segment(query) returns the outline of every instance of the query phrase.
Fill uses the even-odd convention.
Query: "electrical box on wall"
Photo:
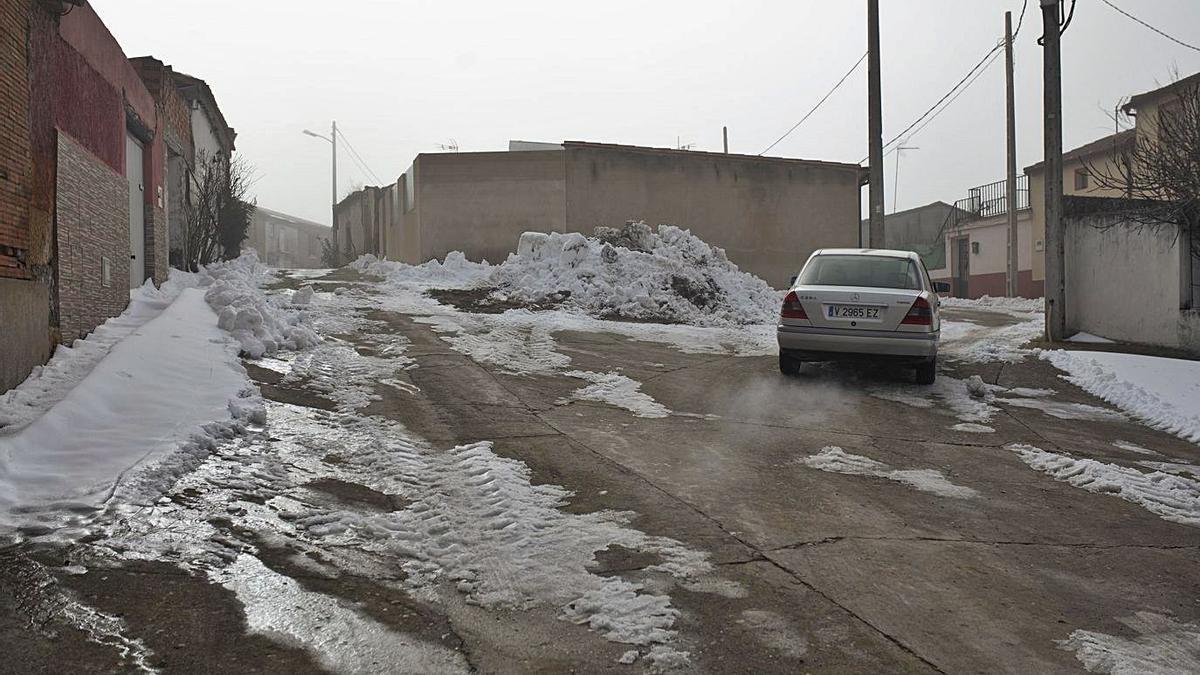
[[[1043,251],[1044,247],[1044,243],[1043,240],[1037,240],[1035,243],[1035,251]]]
[[[971,250],[973,254],[980,254],[980,243],[976,241],[971,242]]]

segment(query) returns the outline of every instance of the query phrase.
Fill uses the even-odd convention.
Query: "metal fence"
[[[1006,214],[1008,210],[1007,189],[1006,181],[1002,180],[969,189],[967,198],[958,200],[954,203],[955,209],[952,216],[954,226],[964,222]],[[1016,183],[1016,202],[1018,211],[1030,208],[1028,175],[1018,175]]]

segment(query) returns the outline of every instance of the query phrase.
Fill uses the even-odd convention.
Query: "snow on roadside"
[[[975,324],[965,327],[956,325],[966,323],[944,318],[942,326],[944,333],[939,354],[962,361],[978,363],[1002,361],[1007,362],[1018,362],[1031,352],[1022,346],[1044,334],[1044,319],[1040,316],[1002,327],[988,327]]]
[[[883,478],[943,497],[966,499],[977,497],[979,493],[971,488],[953,484],[940,471],[929,469],[894,469],[888,465],[864,456],[847,453],[841,448],[836,446],[827,446],[818,453],[799,459],[800,463],[811,468],[827,472]]]
[[[1165,520],[1200,527],[1200,480],[1192,479],[1158,471],[1147,473],[1131,468],[1090,459],[1082,459],[1050,452],[1025,444],[1011,444],[1005,447],[1017,454],[1026,464],[1058,480],[1090,492],[1113,495],[1137,504]]]
[[[142,287],[130,290],[130,304],[120,315],[108,320],[83,339],[74,341],[72,345],[58,345],[47,365],[36,367],[25,381],[0,396],[0,435],[7,435],[28,424],[63,398],[88,375],[97,364],[122,340],[162,313],[184,289],[194,287],[199,283],[197,275],[171,270],[168,280],[158,289],[148,280]]]
[[[1162,430],[1194,443],[1200,443],[1200,362],[1169,358],[1117,353],[1067,350],[1047,350],[1039,352],[1040,357],[1066,373],[1064,379],[1129,413],[1150,427]]]
[[[297,350],[316,345],[321,340],[314,330],[303,322],[303,314],[297,309],[287,307],[288,299],[278,295],[268,296],[260,288],[271,276],[271,270],[261,263],[252,250],[233,260],[213,264],[204,268],[202,285],[208,286],[206,300],[218,314],[218,327],[230,332],[241,345],[242,352],[251,358],[257,358],[283,350]]]
[[[641,383],[615,372],[600,373],[587,371],[574,370],[563,373],[570,377],[587,380],[590,384],[575,391],[566,399],[558,401],[565,404],[573,400],[601,402],[630,411],[637,417],[650,418],[661,418],[668,417],[672,411],[641,391]]]
[[[369,275],[383,278],[396,283],[402,283],[420,287],[453,288],[469,288],[484,282],[490,277],[495,268],[485,261],[480,263],[469,261],[462,252],[452,251],[441,261],[434,259],[418,265],[411,265],[393,261],[381,260],[372,254],[367,254],[350,263],[349,267]]]
[[[261,400],[250,386],[231,341],[216,327],[216,318],[199,289],[184,289],[166,309],[115,345],[61,401],[15,434],[0,436],[0,527],[54,528],[78,520],[81,513],[98,510],[115,497],[120,502],[150,496],[181,473],[195,466],[210,448],[214,438],[230,435],[246,425],[264,422]]]
[[[985,295],[977,299],[970,299],[951,297],[944,297],[939,300],[943,307],[974,309],[997,310],[1024,314],[1044,311],[1045,302],[1044,298],[1033,299],[1014,297],[993,297]]]
[[[1116,619],[1137,635],[1132,638],[1079,629],[1073,631],[1067,639],[1057,641],[1061,649],[1074,652],[1077,658],[1089,672],[1111,673],[1115,675],[1170,675],[1200,672],[1200,624],[1193,622],[1184,623],[1172,617],[1152,612],[1141,611],[1132,616]]]

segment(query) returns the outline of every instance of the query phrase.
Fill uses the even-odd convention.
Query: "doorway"
[[[126,140],[126,175],[129,185],[129,278],[130,288],[140,287],[145,280],[145,237],[144,233],[145,223],[143,159],[144,147],[138,139],[127,133]]]
[[[970,274],[970,244],[969,237],[960,237],[953,240],[951,265],[952,273],[952,297],[965,298],[969,297],[968,283]]]

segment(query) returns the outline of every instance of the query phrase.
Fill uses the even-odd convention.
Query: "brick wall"
[[[120,314],[128,304],[129,256],[129,196],[127,179],[114,171],[102,160],[65,133],[58,133],[56,196],[59,324],[62,341],[67,344],[84,336],[107,319]],[[110,277],[108,286],[102,285],[102,257],[110,260]]]
[[[31,155],[29,131],[29,85],[26,52],[29,7],[28,0],[0,0],[0,278],[29,279],[28,254],[30,246],[29,222]]]
[[[146,205],[145,210],[144,244],[145,270],[145,277],[153,279],[156,285],[160,285],[166,281],[169,264],[167,242],[167,214],[165,210],[156,206]]]

